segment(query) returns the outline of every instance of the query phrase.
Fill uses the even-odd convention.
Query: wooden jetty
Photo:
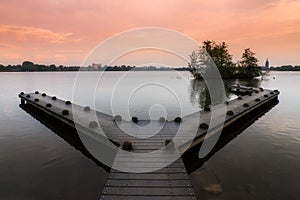
[[[96,111],[98,122],[106,134],[104,141],[108,139],[118,147],[122,148],[136,154],[130,157],[126,154],[119,153],[111,162],[113,169],[111,169],[105,185],[101,194],[100,199],[196,199],[192,185],[181,157],[180,156],[182,152],[193,148],[202,143],[206,135],[210,118],[210,111],[201,111],[201,118],[196,120],[200,120],[200,125],[195,136],[192,141],[188,146],[183,145],[178,148],[168,149],[166,145],[172,144],[172,140],[175,136],[181,124],[185,124],[185,127],[192,127],[193,118],[199,115],[190,115],[182,118],[178,118],[173,121],[168,121],[163,123],[163,128],[155,135],[146,138],[148,132],[140,132],[135,125],[146,126],[150,121],[140,121],[136,118],[131,119],[134,121],[123,121],[112,116],[102,113]],[[75,128],[79,131],[89,134],[95,134],[99,133],[91,112],[89,107],[85,107],[71,103],[43,93],[36,92],[24,94],[23,92],[18,95],[21,99],[21,105],[29,104],[32,109],[36,109],[56,119],[66,125]],[[262,109],[267,105],[272,104],[278,100],[279,91],[253,88],[249,88],[241,86],[232,86],[234,92],[246,95],[225,103],[227,111],[224,128],[237,125],[241,119],[249,117],[251,112],[256,112]],[[141,171],[141,173],[131,173],[115,170],[125,165],[128,168],[133,168],[133,171]],[[153,153],[141,158],[140,154],[154,152],[159,149],[164,149],[165,155]],[[190,130],[187,129],[181,138],[184,142],[185,137],[190,137]],[[153,128],[161,126],[162,121],[158,121],[150,124]],[[121,128],[133,131],[130,135],[123,132]],[[221,127],[217,127],[208,134],[212,135]],[[155,167],[165,165],[165,167],[157,170]],[[146,167],[150,172],[142,172]],[[170,160],[175,159],[169,166],[168,164]],[[76,122],[73,118],[79,118]]]

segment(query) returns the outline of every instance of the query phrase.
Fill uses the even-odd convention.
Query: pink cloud
[[[24,41],[32,39],[38,39],[46,41],[44,42],[55,43],[59,43],[63,42],[69,38],[73,34],[69,32],[65,33],[58,33],[47,29],[39,28],[24,26],[1,25],[0,26],[0,33],[2,36],[5,35],[13,35],[17,40]]]
[[[128,29],[152,26],[174,29],[184,33],[200,42],[207,39],[228,42],[235,58],[238,59],[244,48],[250,47],[255,51],[262,61],[268,56],[277,64],[299,64],[300,60],[293,52],[300,52],[300,38],[299,34],[300,28],[300,2],[296,0],[255,0],[251,1],[235,0],[220,0],[216,1],[198,0],[166,0],[160,1],[142,0],[132,0],[128,1],[118,0],[80,0],[76,1],[68,0],[48,0],[44,1],[26,0],[11,0],[0,3],[0,53],[4,52],[20,54],[22,59],[31,58],[41,62],[58,62],[62,61],[66,64],[80,64],[89,51],[108,37]],[[23,60],[11,59],[0,55],[0,62],[5,63],[18,62]],[[278,58],[278,53],[284,48],[283,54],[289,55]],[[33,58],[36,53],[46,55],[42,58]],[[64,59],[55,58],[55,54],[64,55]]]

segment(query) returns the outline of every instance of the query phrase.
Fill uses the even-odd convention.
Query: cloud
[[[257,11],[257,9],[268,9],[273,7],[277,5],[281,1],[279,0],[253,0],[249,1],[239,0],[232,0],[228,2],[231,2],[233,6],[240,10],[252,10]]]
[[[160,27],[174,29],[188,35],[199,42],[209,39],[219,42],[224,41],[228,43],[235,57],[239,58],[244,48],[251,47],[260,56],[265,56],[277,58],[277,52],[284,50],[285,54],[290,55],[300,51],[300,20],[300,0],[254,0],[250,1],[240,0],[220,0],[216,1],[198,0],[164,0],[160,1],[142,0],[132,0],[124,2],[123,0],[79,0],[75,2],[71,0],[49,0],[45,1],[25,0],[3,1],[0,5],[0,51],[4,53],[18,53],[26,58],[32,55],[41,54],[45,55],[35,59],[46,62],[54,62],[57,58],[53,55],[58,54],[65,55],[66,63],[79,63],[93,47],[108,37],[128,29],[146,27]],[[292,64],[292,60],[286,60],[287,56],[281,56],[278,61]],[[3,58],[7,63],[16,61]],[[294,58],[300,62],[299,55]]]
[[[29,40],[33,38],[38,39],[44,40],[45,42],[54,43],[61,43],[67,40],[71,36],[74,34],[70,32],[62,33],[54,32],[50,30],[46,29],[33,27],[29,26],[22,26],[4,25],[0,25],[0,34],[9,35],[14,35],[16,39],[24,41],[25,40]]]
[[[22,57],[20,54],[16,53],[7,53],[9,54],[4,54],[4,57],[11,59],[18,59]]]

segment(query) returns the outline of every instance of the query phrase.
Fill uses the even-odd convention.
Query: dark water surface
[[[17,94],[21,91],[33,91],[42,89],[61,98],[68,99],[72,98],[72,90],[75,74],[73,73],[0,73],[0,106],[0,192],[0,199],[69,199],[96,199],[99,195],[105,182],[105,178],[106,172],[92,161],[84,156],[72,146],[65,142],[62,138],[57,135],[19,107],[19,101]]]
[[[300,167],[300,92],[300,73],[296,72],[273,72],[274,79],[267,80],[260,83],[263,88],[278,89],[282,92],[279,97],[279,104],[273,108],[257,121],[239,135],[222,149],[216,153],[199,169],[191,175],[192,180],[199,199],[268,199],[280,200],[285,199],[293,199],[295,200],[300,198],[300,175],[299,171]]]
[[[76,72],[48,73],[0,73],[0,199],[97,199],[102,190],[107,173],[100,167],[52,131],[19,107],[19,100],[17,95],[20,91],[31,92],[37,90],[51,94],[63,99],[72,99],[72,94]],[[300,177],[300,126],[299,122],[300,116],[300,73],[292,72],[273,72],[272,76],[277,78],[264,81],[244,81],[240,84],[281,90],[280,103],[253,124],[213,156],[201,167],[191,175],[192,180],[199,199],[299,199]],[[200,97],[203,92],[203,83],[192,81],[186,71],[183,78],[168,72],[136,72],[129,80],[139,81],[149,77],[149,73],[156,76],[153,80],[164,79],[175,88],[188,111],[201,109],[206,102]],[[155,85],[140,91],[140,94],[129,103],[130,111],[142,118],[146,118],[162,111],[159,106],[150,107],[159,100],[164,99],[160,103],[166,105],[166,110],[171,118],[179,113],[172,95],[168,96]],[[122,74],[115,71],[107,74],[100,89],[100,94],[96,98],[98,103],[94,107],[104,112],[110,113],[115,112],[109,109],[111,102],[106,100],[111,96],[112,86]],[[230,99],[236,97],[228,93],[226,98]],[[79,104],[89,104],[83,99]],[[124,100],[118,98],[117,104]],[[87,72],[87,76],[93,76],[93,74]],[[141,108],[144,102],[147,108]],[[145,112],[152,108],[152,113]],[[231,84],[226,82],[225,86]]]

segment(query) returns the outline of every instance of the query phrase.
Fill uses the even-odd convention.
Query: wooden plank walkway
[[[191,182],[187,173],[184,166],[183,162],[181,158],[180,158],[170,165],[160,170],[154,172],[146,173],[130,173],[122,172],[112,169],[104,188],[100,199],[104,200],[105,199],[115,200],[118,199],[142,199],[140,200],[149,199],[196,199]]]
[[[212,135],[222,128],[217,126],[207,134],[207,128],[195,127],[195,124],[204,124],[209,125],[211,116],[211,112],[202,112],[183,117],[181,122],[168,121],[165,123],[157,122],[151,122],[151,129],[146,129],[142,128],[149,125],[150,121],[138,121],[138,125],[130,121],[125,121],[115,122],[112,116],[100,112],[96,112],[96,116],[103,132],[97,127],[90,129],[90,122],[95,120],[95,113],[87,111],[83,106],[77,105],[70,102],[57,99],[47,95],[36,92],[37,93],[23,93],[19,94],[22,104],[28,103],[38,109],[72,127],[76,127],[78,131],[83,132],[97,140],[107,142],[107,138],[120,147],[126,141],[130,141],[133,147],[131,151],[134,155],[128,155],[128,152],[121,149],[117,152],[116,156],[111,162],[113,167],[107,180],[100,199],[196,199],[192,186],[182,160],[180,156],[187,148],[191,148],[201,143],[207,135]],[[240,117],[245,117],[250,112],[277,98],[280,91],[275,91],[242,87],[242,90],[247,91],[247,95],[225,103],[227,112],[224,125],[225,127],[238,121]],[[176,136],[176,141],[183,144],[172,149],[172,145],[165,146],[166,140],[172,140]],[[128,168],[135,172],[142,172],[140,173],[131,173],[115,170],[123,167]],[[184,126],[183,133],[179,136],[176,135],[180,130],[180,125]],[[154,135],[148,137],[153,130],[160,130]],[[160,153],[155,153],[160,149],[163,149]],[[152,172],[143,172],[146,169]],[[170,161],[175,161],[169,165]],[[159,170],[160,166],[165,166]],[[194,129],[198,132],[193,133]]]
[[[177,130],[177,125],[173,123],[167,123],[164,129],[153,137],[145,139],[136,138],[130,138],[133,143],[133,149],[130,151],[138,154],[130,155],[118,153],[113,164],[113,168],[125,166],[132,168],[134,171],[138,172],[145,169],[152,170],[154,172],[144,173],[127,173],[112,169],[106,183],[101,196],[100,200],[109,199],[113,200],[118,199],[130,200],[128,199],[184,199],[196,199],[193,188],[183,162],[178,151],[174,148],[170,147],[157,154],[153,153],[149,153],[165,147],[165,140],[173,138]],[[157,167],[168,164],[172,158],[176,159],[173,163],[161,169],[156,170]],[[144,158],[144,153],[147,153]],[[154,126],[159,124],[153,124]]]

